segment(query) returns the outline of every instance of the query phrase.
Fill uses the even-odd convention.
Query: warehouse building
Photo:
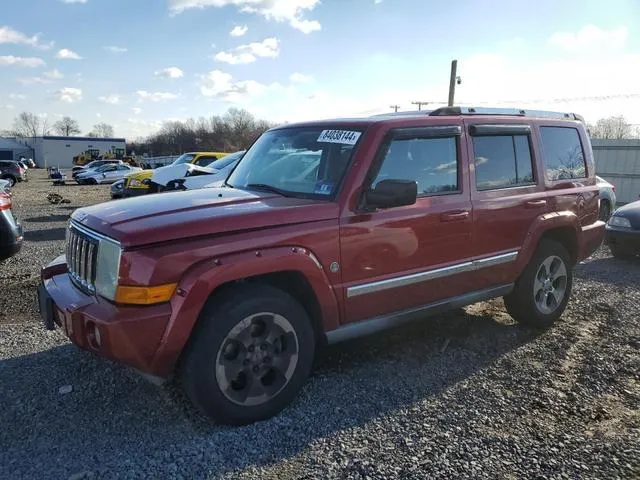
[[[124,151],[126,147],[126,140],[122,138],[73,137],[57,136],[42,136],[44,137],[26,138],[19,140],[29,147],[33,149],[33,158],[37,165],[42,168],[53,167],[63,168],[67,169],[73,166],[73,158],[82,155],[91,156],[95,157],[109,153],[115,153],[116,150]]]
[[[26,159],[33,158],[33,153],[32,149],[14,138],[0,137],[0,160],[19,160],[22,156]]]
[[[615,186],[618,203],[628,203],[640,199],[640,139],[591,139],[595,160],[597,174]]]

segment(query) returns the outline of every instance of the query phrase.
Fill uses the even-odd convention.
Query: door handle
[[[541,208],[547,205],[547,201],[545,200],[533,200],[525,202],[525,207],[528,208],[534,209],[535,208]]]
[[[467,219],[469,216],[469,211],[460,210],[456,211],[452,211],[443,213],[440,215],[440,219],[442,222],[461,221]]]

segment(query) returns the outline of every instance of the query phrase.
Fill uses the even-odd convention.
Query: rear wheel
[[[187,394],[194,404],[210,417],[220,423],[242,425],[269,418],[284,409],[296,395],[308,376],[313,362],[315,343],[313,328],[304,308],[289,294],[268,285],[257,285],[239,288],[224,297],[205,306],[191,342],[187,349],[181,371],[182,380]]]
[[[544,239],[540,243],[532,258],[517,281],[512,293],[504,297],[505,306],[508,312],[516,321],[535,327],[547,327],[552,325],[563,313],[570,297],[572,286],[572,274],[570,257],[565,247],[558,242]]]
[[[2,179],[7,181],[9,183],[9,187],[11,187],[15,186],[16,182],[16,178],[10,175],[6,175],[1,177]]]

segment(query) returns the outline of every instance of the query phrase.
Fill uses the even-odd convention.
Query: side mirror
[[[376,187],[365,192],[364,200],[367,207],[382,208],[390,208],[415,204],[417,197],[417,182],[409,180],[401,180],[388,179],[379,182]]]

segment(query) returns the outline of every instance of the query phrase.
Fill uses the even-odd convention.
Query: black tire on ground
[[[571,294],[572,286],[572,265],[569,254],[564,246],[556,241],[543,239],[519,278],[516,282],[513,292],[503,298],[508,313],[518,322],[537,328],[545,328],[551,326],[563,313]],[[565,277],[561,276],[564,268]],[[562,297],[558,298],[562,290]],[[559,276],[554,280],[555,275]]]
[[[16,182],[16,178],[10,175],[6,175],[1,177],[4,181],[5,180],[9,182],[9,187],[11,187],[15,186]]]
[[[92,185],[97,185],[98,183],[98,181],[96,179],[92,178],[91,177],[88,181],[89,184]]]
[[[600,204],[599,219],[606,222],[609,218],[611,213],[611,206],[608,200],[602,200]]]
[[[219,423],[233,425],[244,425],[269,418],[277,414],[291,402],[307,379],[312,367],[315,351],[315,336],[311,322],[305,310],[293,297],[281,290],[265,284],[255,284],[238,287],[223,294],[223,298],[212,298],[204,307],[185,352],[180,367],[181,380],[188,397],[204,414]],[[279,329],[274,341],[264,326],[268,323],[273,325],[283,317],[294,330],[284,334]],[[258,345],[274,358],[258,359]],[[238,328],[243,329],[235,338],[244,338],[243,343],[228,340]],[[255,322],[261,322],[264,317],[263,332],[254,332]],[[233,363],[234,374],[227,374],[223,362],[227,364]],[[266,400],[253,393],[253,388],[266,392]],[[281,368],[286,370],[286,375],[278,376],[275,371]],[[231,360],[225,356],[231,348]],[[266,368],[255,374],[257,368]]]

